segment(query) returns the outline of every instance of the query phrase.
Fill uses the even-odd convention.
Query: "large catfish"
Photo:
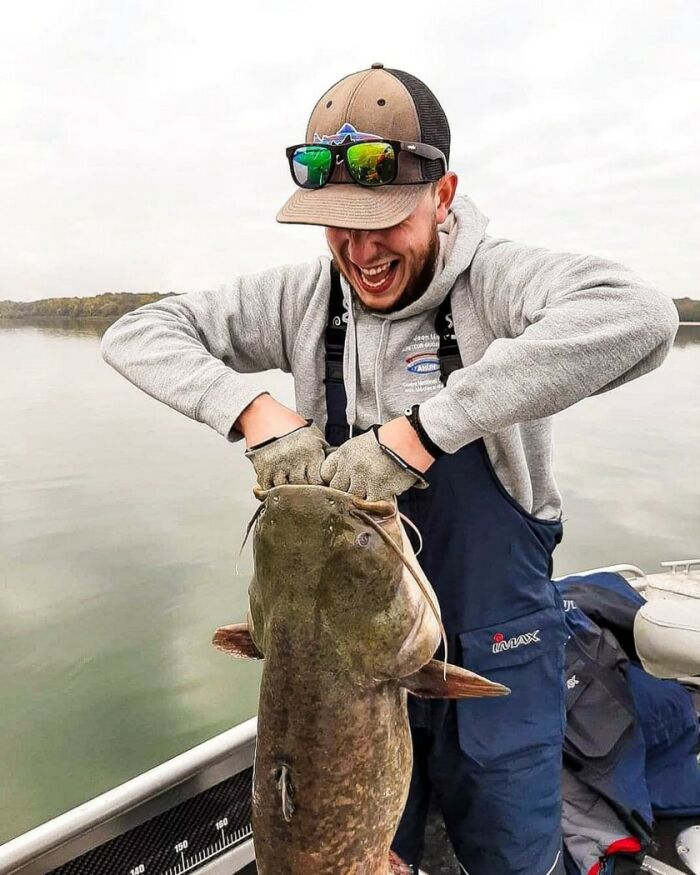
[[[254,535],[255,572],[249,589],[250,608],[247,623],[220,628],[213,639],[216,646],[232,654],[264,659],[259,708],[253,792],[253,829],[258,871],[263,875],[380,875],[407,871],[389,850],[408,792],[412,760],[405,691],[428,697],[495,696],[509,690],[465,670],[430,659],[439,645],[442,629],[436,597],[417,563],[394,502],[366,502],[325,486],[286,485],[255,493],[261,500]]]

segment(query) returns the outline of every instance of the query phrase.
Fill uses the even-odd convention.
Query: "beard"
[[[418,257],[418,263],[412,271],[406,286],[397,301],[384,312],[390,313],[400,311],[419,299],[425,293],[433,279],[440,249],[437,225],[434,225],[431,236],[422,255]]]

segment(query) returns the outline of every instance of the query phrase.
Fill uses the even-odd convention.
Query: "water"
[[[246,551],[235,574],[235,560],[246,522],[254,510],[252,468],[238,447],[143,395],[101,362],[98,348],[102,325],[78,322],[0,327],[0,695],[0,841],[5,840],[255,714],[259,666],[227,658],[209,645],[215,626],[243,620],[251,560]],[[557,417],[556,469],[565,498],[566,536],[556,555],[556,574],[617,562],[631,562],[653,572],[663,559],[693,557],[700,553],[700,460],[697,449],[700,432],[700,327],[683,328],[663,369],[616,391],[584,402]],[[270,373],[249,378],[291,404],[291,382],[281,374]]]

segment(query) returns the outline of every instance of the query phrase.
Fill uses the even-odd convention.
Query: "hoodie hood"
[[[439,253],[433,278],[427,289],[420,298],[401,310],[387,314],[362,310],[359,306],[354,293],[345,278],[341,276],[343,294],[348,313],[348,325],[344,358],[344,370],[347,399],[346,415],[352,434],[354,427],[368,427],[367,420],[383,422],[388,411],[383,408],[381,397],[387,394],[387,381],[384,374],[389,338],[393,324],[397,322],[396,331],[409,340],[414,325],[424,324],[427,318],[425,314],[436,310],[451,291],[458,277],[467,270],[479,244],[483,240],[488,220],[468,197],[463,196],[455,199],[445,222],[438,227]],[[358,349],[357,321],[363,323],[362,336],[363,350]],[[402,375],[388,375],[388,383],[395,382]],[[397,387],[397,392],[405,391]]]

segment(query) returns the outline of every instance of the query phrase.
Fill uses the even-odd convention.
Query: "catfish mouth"
[[[310,493],[317,491],[329,500],[338,501],[341,505],[345,505],[382,518],[390,517],[397,513],[397,506],[395,501],[384,500],[378,501],[368,501],[350,493],[329,486],[312,484],[286,484],[268,489],[263,489],[256,484],[253,488],[253,493],[258,500],[262,502],[294,492],[304,491]]]

